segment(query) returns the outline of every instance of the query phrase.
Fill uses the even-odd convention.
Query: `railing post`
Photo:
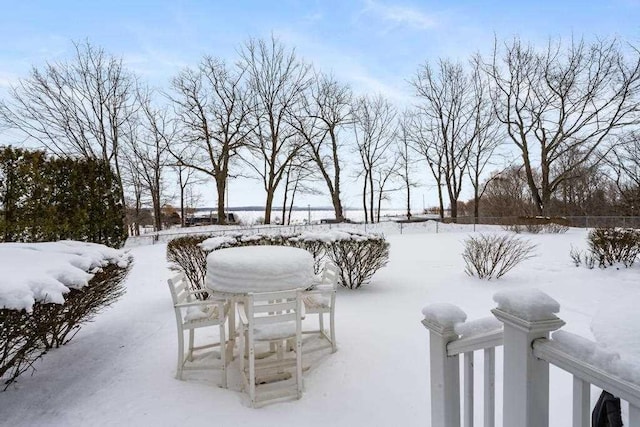
[[[431,388],[431,427],[460,427],[460,385],[459,356],[447,356],[447,344],[459,337],[454,331],[454,324],[466,321],[466,314],[459,308],[450,304],[443,303],[430,305],[424,308],[422,312],[425,317],[422,323],[430,332],[430,366]]]
[[[523,427],[549,427],[549,368],[548,363],[534,356],[532,342],[539,338],[548,338],[550,332],[563,326],[564,322],[555,315],[559,310],[559,304],[549,296],[538,290],[526,289],[499,292],[493,296],[499,307],[491,311],[504,325],[504,346],[503,425]]]

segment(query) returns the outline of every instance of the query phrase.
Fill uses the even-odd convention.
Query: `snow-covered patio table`
[[[307,251],[302,249],[282,246],[266,246],[248,246],[215,250],[207,256],[207,271],[205,281],[205,287],[217,293],[227,294],[232,304],[232,308],[229,314],[229,338],[231,349],[235,346],[236,331],[235,326],[235,303],[245,295],[252,292],[262,292],[290,290],[309,287],[314,279],[313,256]]]
[[[233,294],[246,294],[250,292],[261,292],[291,290],[310,286],[314,278],[313,265],[313,256],[307,251],[302,249],[282,246],[247,246],[215,250],[207,256],[207,270],[205,282],[205,286],[212,291]]]

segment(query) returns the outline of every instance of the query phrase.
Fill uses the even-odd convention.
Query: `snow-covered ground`
[[[568,323],[565,330],[606,343],[611,349],[640,355],[638,335],[640,292],[640,268],[599,270],[573,266],[569,254],[570,247],[586,248],[586,230],[572,229],[566,234],[523,235],[537,245],[535,258],[524,262],[499,280],[487,282],[467,276],[463,271],[462,244],[469,232],[462,229],[457,232],[390,235],[390,264],[375,275],[371,284],[356,291],[339,289],[336,310],[338,353],[321,355],[305,376],[305,391],[302,400],[275,404],[257,410],[249,408],[239,385],[239,375],[230,375],[230,389],[218,388],[219,371],[186,373],[186,382],[174,379],[177,346],[175,320],[166,281],[170,274],[165,258],[166,244],[131,248],[135,264],[127,280],[127,292],[122,299],[83,328],[69,344],[51,352],[36,364],[37,373],[25,376],[0,395],[0,424],[16,426],[152,425],[293,426],[429,426],[428,333],[421,324],[423,306],[440,301],[457,304],[473,319],[490,315],[495,291],[535,287],[547,293],[561,304],[559,316]],[[551,426],[570,426],[571,398],[571,376],[552,368],[551,387]],[[477,425],[481,425],[481,405],[477,405]],[[497,404],[500,408],[501,397],[498,386]],[[475,385],[481,388],[480,376]]]

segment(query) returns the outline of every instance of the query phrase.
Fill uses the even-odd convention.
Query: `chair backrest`
[[[168,278],[168,283],[172,298],[174,306],[178,304],[186,302],[191,301],[191,297],[189,292],[188,283],[184,274],[185,273],[181,273],[169,279]]]
[[[250,325],[256,326],[294,321],[300,326],[302,310],[301,295],[301,290],[292,290],[288,291],[284,291],[257,293],[250,293],[247,298],[246,312]]]
[[[340,278],[340,273],[337,266],[332,262],[327,262],[324,267],[323,273],[320,285],[324,286],[329,285],[336,289],[338,282]]]

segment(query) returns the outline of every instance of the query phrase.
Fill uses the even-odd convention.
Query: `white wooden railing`
[[[559,305],[546,294],[523,291],[501,292],[497,308],[492,310],[495,319],[466,322],[466,314],[456,306],[448,304],[436,304],[425,307],[423,324],[430,332],[431,416],[431,427],[472,427],[474,423],[474,400],[482,400],[485,427],[493,427],[495,423],[495,348],[503,345],[503,407],[501,413],[504,426],[525,427],[549,427],[549,363],[573,375],[573,400],[572,427],[588,427],[591,421],[591,384],[607,391],[629,403],[628,426],[640,427],[640,384],[620,375],[621,370],[605,357],[596,357],[601,350],[597,344],[563,331],[555,332],[550,338],[550,333],[561,328],[565,323],[555,315],[559,310]],[[474,353],[482,350],[484,363],[483,396],[474,396]],[[462,383],[460,376],[460,355],[462,355],[463,374]],[[540,297],[538,306],[531,295]],[[461,400],[464,405],[461,412]]]

